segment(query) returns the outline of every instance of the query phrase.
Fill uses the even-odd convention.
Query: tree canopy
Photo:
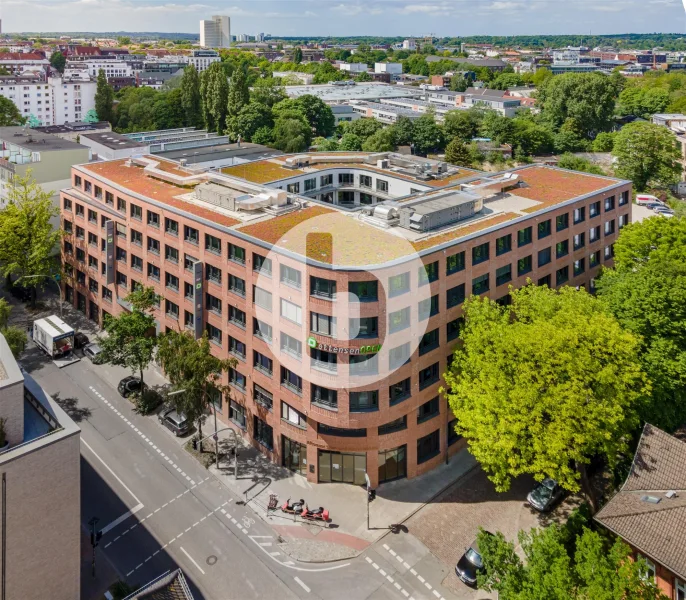
[[[14,103],[9,99],[3,96],[0,96],[0,126],[15,126],[24,124],[25,120]]]
[[[98,74],[97,81],[95,99],[95,107],[99,120],[114,123],[114,110],[113,106],[114,98],[114,93],[112,88],[108,82],[104,70],[101,69]]]
[[[637,356],[639,341],[630,333],[622,330],[618,322],[606,313],[600,302],[585,291],[564,287],[558,291],[530,285],[510,292],[512,305],[503,307],[487,298],[471,297],[464,303],[465,325],[460,337],[462,344],[456,348],[453,363],[445,375],[449,403],[458,420],[457,431],[466,438],[470,450],[499,491],[507,490],[513,477],[529,472],[538,480],[551,476],[569,491],[578,491],[581,483],[592,504],[595,499],[585,476],[584,466],[596,455],[604,456],[612,465],[620,452],[626,450],[627,435],[637,424],[637,405],[649,389]]]

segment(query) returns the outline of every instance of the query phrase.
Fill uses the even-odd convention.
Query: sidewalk
[[[366,491],[363,487],[347,484],[311,484],[304,477],[268,461],[256,449],[246,446],[242,439],[238,459],[238,479],[234,479],[234,460],[228,451],[234,446],[231,433],[223,432],[220,436],[220,458],[219,469],[212,465],[209,469],[229,490],[243,497],[244,501],[287,542],[283,549],[293,557],[303,561],[324,562],[353,557],[387,533],[391,525],[402,523],[424,505],[471,470],[477,463],[466,449],[452,457],[448,465],[443,464],[427,474],[410,480],[404,479],[381,485],[377,490],[377,497],[369,506],[371,528],[367,530],[367,512]],[[289,497],[293,501],[303,498],[312,507],[324,506],[329,511],[331,520],[327,528],[320,522],[305,522],[279,510],[267,511],[270,493],[277,494],[279,508]]]

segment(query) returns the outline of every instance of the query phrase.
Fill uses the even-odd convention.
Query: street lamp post
[[[63,308],[64,300],[62,288],[59,282],[59,275],[49,276],[51,275],[26,275],[18,278],[14,283],[16,284],[23,279],[34,279],[38,278],[43,279],[47,278],[48,279],[55,282],[57,286],[60,298],[60,319],[64,318],[63,317]]]

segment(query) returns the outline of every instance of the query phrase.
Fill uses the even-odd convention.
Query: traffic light
[[[93,547],[97,547],[99,542],[102,537],[102,531],[96,531],[98,532],[91,531],[91,544]]]

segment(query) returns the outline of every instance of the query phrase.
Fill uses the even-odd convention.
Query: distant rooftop
[[[415,97],[421,95],[422,91],[415,88],[378,83],[362,83],[354,85],[316,85],[286,86],[285,91],[289,97],[296,98],[306,94],[318,97],[325,102],[336,102],[348,100],[372,100],[381,98],[404,97]]]
[[[68,122],[61,125],[50,125],[37,127],[33,127],[32,130],[49,134],[53,134],[96,131],[105,129],[106,130],[110,130],[110,124],[105,121],[93,123],[81,122]]]
[[[18,126],[9,126],[7,127],[0,127],[0,139],[7,143],[16,145],[37,152],[84,149],[84,147],[72,141],[66,140],[41,130],[32,129]]]
[[[81,135],[81,138],[89,140],[93,142],[98,143],[108,148],[113,150],[133,148],[147,148],[148,145],[132,140],[126,136],[115,132],[109,131],[110,132],[98,133],[85,133]]]

